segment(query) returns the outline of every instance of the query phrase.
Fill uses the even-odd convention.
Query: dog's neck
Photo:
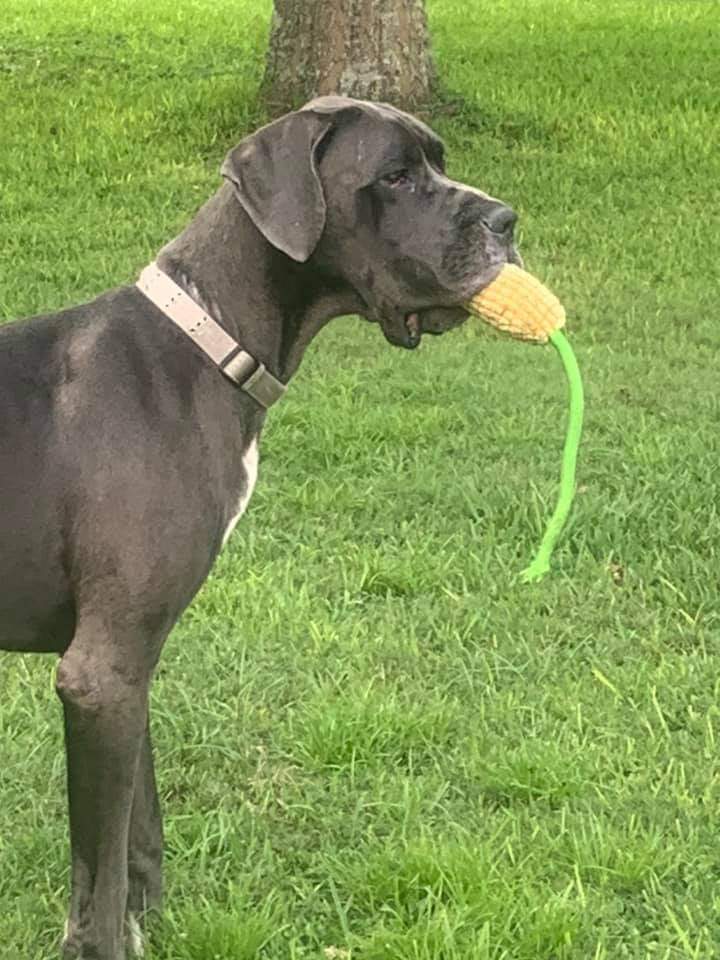
[[[214,318],[248,352],[264,364],[280,380],[286,383],[295,372],[310,341],[331,318],[358,311],[362,305],[354,291],[328,277],[319,277],[317,271],[295,262],[273,247],[261,236],[234,196],[230,185],[225,184],[202,208],[184,231],[159,252],[157,264]],[[264,247],[265,256],[257,257],[258,244]]]

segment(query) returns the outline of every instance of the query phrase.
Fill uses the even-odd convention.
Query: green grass
[[[587,415],[576,508],[545,583],[519,584],[555,497],[566,392],[555,352],[503,341],[472,323],[408,356],[385,345],[377,330],[349,318],[336,321],[313,344],[286,400],[269,415],[255,499],[209,580],[167,644],[153,692],[159,782],[166,812],[168,911],[153,936],[150,960],[623,960],[701,960],[720,955],[720,763],[720,597],[717,186],[720,181],[718,8],[707,2],[531,0],[517,4],[429,0],[429,15],[450,107],[432,117],[449,146],[450,171],[513,203],[521,214],[521,244],[528,266],[561,294],[587,389]],[[70,304],[131,278],[216,186],[223,152],[263,120],[255,104],[270,10],[269,0],[4,1],[0,37],[0,315],[8,319]],[[0,675],[0,957],[52,958],[67,904],[68,868],[60,714],[53,691],[51,659],[6,657]]]

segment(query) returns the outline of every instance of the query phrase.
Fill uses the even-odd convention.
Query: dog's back
[[[232,458],[227,468],[227,423],[242,437],[231,412],[238,395],[189,348],[187,339],[170,325],[148,317],[146,299],[134,286],[117,288],[80,307],[0,326],[0,649],[27,652],[63,652],[73,638],[79,592],[104,591],[108,582],[122,582],[122,590],[145,595],[159,593],[164,605],[182,608],[207,573],[223,533],[225,500],[233,498],[239,468]],[[165,554],[173,555],[188,577],[163,575]],[[212,386],[203,393],[202,410],[195,406],[196,384],[201,377]]]
[[[0,552],[0,649],[61,650],[72,636],[73,620],[63,565],[61,541],[62,513],[51,473],[59,468],[51,456],[54,421],[53,408],[58,382],[58,343],[66,325],[61,314],[0,326],[0,531],[4,548]]]

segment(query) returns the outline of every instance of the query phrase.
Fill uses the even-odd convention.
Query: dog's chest
[[[235,505],[235,511],[232,515],[225,529],[222,542],[224,546],[244,512],[247,506],[253,491],[257,478],[259,455],[258,440],[256,436],[251,442],[242,457],[242,467],[240,481],[240,493]]]

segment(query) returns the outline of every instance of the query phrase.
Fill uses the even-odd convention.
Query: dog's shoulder
[[[134,297],[133,288],[121,287],[102,294],[94,300],[53,313],[40,315],[0,324],[0,393],[6,396],[11,395],[16,404],[24,397],[31,396],[37,401],[42,395],[67,378],[69,370],[68,364],[93,351],[126,303],[129,311]]]

